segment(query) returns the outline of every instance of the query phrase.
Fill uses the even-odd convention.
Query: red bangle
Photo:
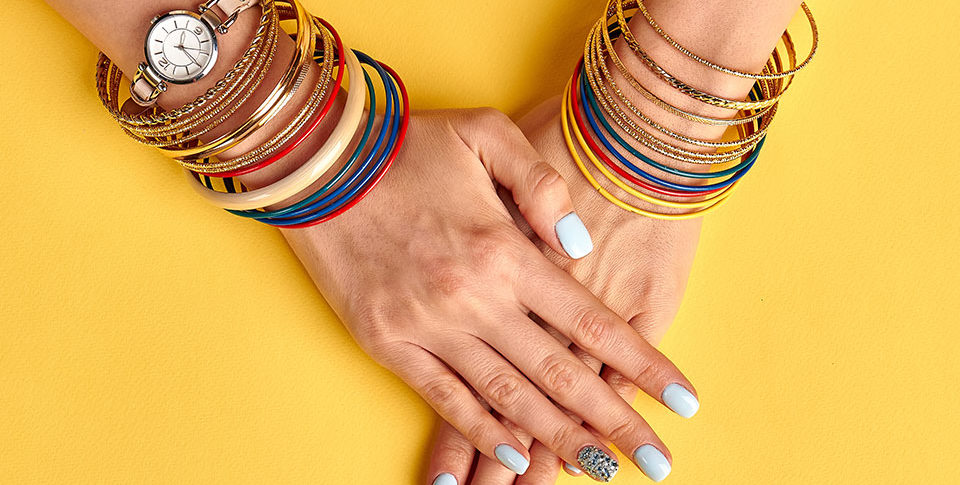
[[[336,42],[338,53],[338,74],[331,94],[322,109],[307,128],[295,139],[291,143],[269,158],[265,160],[252,165],[226,172],[212,173],[194,172],[202,175],[206,175],[211,177],[224,178],[234,177],[252,172],[261,169],[274,163],[290,153],[304,142],[316,129],[321,123],[333,105],[341,87],[345,68],[344,48],[340,37],[337,32],[329,23],[322,19],[316,19],[332,33]]]
[[[394,147],[380,171],[370,183],[349,202],[342,207],[331,213],[319,219],[295,225],[285,226],[282,228],[303,228],[313,226],[330,220],[345,212],[353,207],[358,203],[378,184],[397,157],[404,140],[407,131],[409,119],[409,105],[408,94],[405,86],[398,74],[392,68],[385,64],[379,63],[394,79],[399,87],[401,93],[404,112],[399,133]]]
[[[574,118],[581,131],[584,135],[585,140],[592,150],[604,163],[618,174],[632,183],[640,187],[662,195],[677,197],[697,197],[717,192],[725,189],[727,187],[722,187],[706,191],[698,192],[690,192],[678,191],[653,185],[645,181],[634,176],[612,161],[597,144],[592,137],[591,132],[587,127],[583,120],[578,98],[579,88],[576,86],[571,86],[570,95],[570,100],[573,110]]]

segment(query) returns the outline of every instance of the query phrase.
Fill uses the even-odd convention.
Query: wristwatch
[[[199,6],[196,12],[185,10],[173,10],[153,18],[144,43],[145,62],[140,63],[130,85],[131,99],[137,104],[144,107],[153,105],[160,94],[167,90],[167,83],[188,84],[201,79],[211,71],[217,61],[218,49],[217,33],[224,35],[242,11],[256,4],[258,0],[209,0]],[[222,17],[213,10],[215,6],[227,16]]]

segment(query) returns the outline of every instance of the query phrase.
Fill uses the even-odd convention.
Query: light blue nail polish
[[[699,403],[696,397],[690,392],[679,384],[674,383],[667,386],[664,390],[661,396],[664,403],[672,410],[682,417],[689,418],[696,414],[699,408]]]
[[[671,471],[671,465],[664,455],[654,446],[647,444],[638,448],[634,453],[634,460],[645,474],[652,480],[656,482],[660,482],[668,476]]]
[[[581,259],[593,251],[593,245],[591,237],[582,221],[575,212],[571,212],[558,221],[555,226],[556,232],[561,245],[570,258],[577,259]]]
[[[458,485],[456,478],[452,474],[448,473],[442,473],[434,479],[433,485]]]
[[[521,475],[525,473],[529,465],[529,461],[519,452],[510,446],[502,443],[495,448],[495,454],[498,460],[505,466],[516,474]]]
[[[564,468],[566,468],[568,472],[569,472],[575,475],[578,475],[582,473],[582,471],[574,466],[569,464],[570,463],[564,463]]]

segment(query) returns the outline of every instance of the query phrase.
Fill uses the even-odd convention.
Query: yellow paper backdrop
[[[95,49],[41,1],[6,1],[0,17],[0,151],[4,176],[0,186],[0,483],[233,483],[422,484],[433,414],[412,391],[365,356],[342,328],[276,232],[209,207],[187,188],[173,162],[123,136],[98,103],[93,84]],[[958,3],[949,1],[813,3],[823,34],[822,52],[788,95],[760,162],[730,204],[707,220],[685,303],[662,348],[698,385],[703,407],[696,419],[683,421],[643,398],[636,403],[673,450],[673,484],[960,483],[960,349],[960,255],[958,132]],[[418,108],[492,105],[516,115],[560,90],[601,1],[491,0],[482,2],[309,0],[306,4],[333,22],[352,44],[393,65],[403,74]],[[617,482],[644,483],[641,474],[628,464]]]

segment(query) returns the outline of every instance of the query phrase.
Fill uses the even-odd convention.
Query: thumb
[[[593,242],[586,227],[574,210],[568,187],[560,174],[544,161],[535,148],[530,144],[521,131],[505,114],[493,109],[477,109],[472,118],[473,125],[469,131],[473,136],[462,138],[478,156],[492,177],[511,192],[520,212],[540,238],[553,249],[574,259],[580,259],[593,251]]]

